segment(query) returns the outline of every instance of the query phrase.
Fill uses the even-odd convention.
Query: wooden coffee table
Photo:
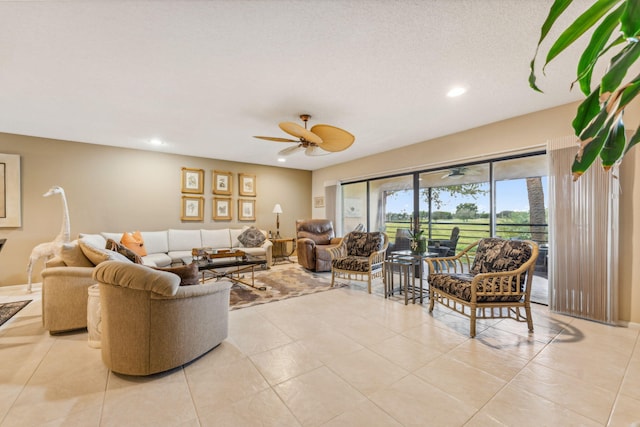
[[[265,286],[255,286],[255,267],[259,265],[262,269],[266,267],[266,260],[261,259],[249,260],[244,252],[239,250],[231,251],[224,251],[208,252],[203,256],[201,249],[193,249],[194,254],[198,251],[198,257],[194,257],[193,261],[198,265],[198,269],[202,274],[202,283],[204,283],[207,273],[212,278],[216,278],[227,277],[235,283],[242,284],[263,291],[267,290]],[[243,280],[244,276],[241,274],[250,271],[251,273],[251,278],[250,282]]]

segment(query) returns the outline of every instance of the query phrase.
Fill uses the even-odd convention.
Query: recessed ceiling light
[[[460,87],[455,87],[451,89],[450,89],[448,93],[447,94],[448,97],[456,97],[461,95],[465,93],[466,92],[466,88]]]
[[[286,158],[281,157],[277,159],[278,162],[282,163],[286,162]]]
[[[152,145],[159,146],[164,145],[164,142],[161,140],[157,138],[154,138],[149,141],[149,143]]]

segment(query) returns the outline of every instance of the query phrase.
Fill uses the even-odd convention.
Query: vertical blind
[[[337,225],[336,223],[337,214],[337,208],[336,204],[338,193],[338,189],[337,185],[329,185],[325,187],[325,197],[324,195],[325,202],[325,218],[331,220],[334,225],[334,230]]]
[[[568,137],[548,142],[550,213],[549,266],[550,310],[577,317],[613,324],[617,321],[619,190],[618,181],[612,172],[604,172],[598,161],[576,182],[572,182],[571,167],[577,150],[576,137]]]

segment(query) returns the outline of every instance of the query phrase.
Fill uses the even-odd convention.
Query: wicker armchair
[[[331,286],[334,286],[335,277],[344,278],[350,280],[356,280],[367,281],[368,285],[368,292],[371,293],[371,285],[372,279],[384,276],[384,264],[385,254],[389,243],[386,233],[380,232],[351,232],[346,235],[340,244],[336,247],[329,249],[331,256],[331,265],[332,277]]]
[[[496,238],[487,238],[472,244],[454,256],[437,258],[426,258],[430,273],[428,278],[430,301],[429,312],[433,310],[436,301],[457,312],[470,318],[470,337],[476,336],[476,318],[488,319],[509,318],[522,322],[527,322],[529,331],[533,331],[530,302],[531,286],[538,250],[537,244],[531,241],[507,240]],[[477,248],[475,258],[471,265],[469,253],[473,248]]]

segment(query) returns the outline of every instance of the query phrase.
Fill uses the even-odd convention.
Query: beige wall
[[[451,135],[431,140],[357,160],[314,171],[312,197],[323,196],[325,185],[333,185],[337,181],[347,181],[361,178],[386,175],[394,172],[424,169],[436,166],[460,163],[466,160],[488,158],[507,153],[532,151],[545,146],[547,140],[572,135],[573,131],[570,125],[578,103],[574,103],[510,119]],[[638,251],[634,251],[634,242],[640,241],[640,168],[636,167],[639,151],[636,147],[626,159],[621,169],[621,211],[620,260],[619,279],[620,283],[619,306],[619,319],[640,324],[640,267]],[[626,110],[625,122],[633,127],[640,123],[640,108]],[[324,209],[313,209],[313,217],[318,218],[328,216]]]
[[[263,229],[276,231],[276,218],[272,211],[274,204],[281,203],[284,213],[280,215],[282,237],[294,237],[296,219],[311,217],[311,172],[307,171],[111,147],[0,133],[0,153],[21,155],[22,197],[22,228],[0,228],[0,237],[9,239],[0,255],[0,286],[26,283],[26,268],[31,250],[37,244],[52,240],[60,230],[62,219],[62,205],[59,196],[44,198],[43,194],[53,185],[61,185],[66,193],[69,205],[72,238],[81,232],[90,233],[105,231],[114,232],[138,230],[152,231],[173,228],[188,229],[238,227],[254,223],[237,221],[237,173],[251,173],[257,176],[256,219],[255,225]],[[205,206],[203,222],[180,222],[182,167],[205,169]],[[212,169],[234,172],[233,208],[233,221],[213,221],[212,216]],[[39,274],[43,264],[41,260],[34,270],[34,281],[41,281]]]

